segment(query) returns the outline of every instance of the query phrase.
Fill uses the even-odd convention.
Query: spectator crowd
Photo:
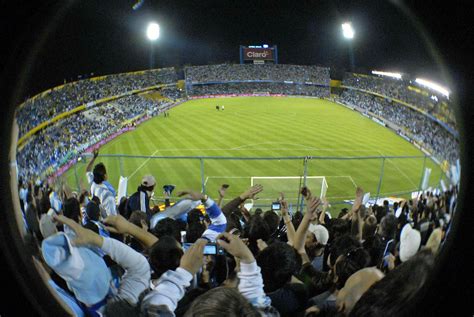
[[[306,66],[282,64],[265,64],[261,65],[247,64],[220,64],[216,65],[194,66],[185,68],[185,73],[186,81],[194,83],[222,82],[235,81],[258,80],[281,82],[290,81],[297,83],[311,82],[315,84],[329,86],[330,80],[329,68],[316,66]]]
[[[130,91],[144,88],[160,84],[164,84],[175,83],[178,79],[174,68],[162,68],[164,69],[152,70],[136,73],[129,73],[112,75],[69,83],[44,93],[40,96],[28,100],[18,109],[16,118],[20,128],[20,137],[38,125],[62,113],[73,109],[81,105],[108,97],[120,95]]]
[[[229,83],[193,85],[191,89],[188,89],[188,95],[191,96],[216,95],[225,94],[257,94],[261,93],[278,94],[291,95],[308,96],[320,98],[330,98],[330,91],[329,87],[323,87],[314,85],[277,83],[249,83],[243,82],[241,83]]]
[[[421,86],[414,81],[384,77],[363,75],[350,73],[346,73],[343,80],[343,85],[346,86],[361,89],[380,94],[389,98],[394,98],[415,106],[423,111],[432,115],[452,128],[456,130],[456,126],[454,110],[447,97],[439,93]]]
[[[132,95],[102,104],[88,110],[71,115],[39,132],[35,135],[18,151],[17,158],[19,169],[19,177],[26,179],[35,179],[42,176],[45,172],[49,174],[75,157],[90,146],[95,144],[123,128],[127,122],[141,115],[152,117],[162,112],[169,107],[170,102],[163,99],[155,101],[140,95]]]
[[[365,93],[354,90],[346,89],[338,99],[342,103],[359,108],[363,112],[369,112],[386,121],[388,121],[398,126],[403,132],[425,148],[436,157],[442,160],[447,160],[453,164],[459,159],[459,141],[441,125],[429,119],[421,113],[410,108],[388,100]]]
[[[363,204],[364,189],[356,188],[353,205],[338,212],[331,210],[329,200],[314,197],[308,187],[301,190],[305,200],[304,212],[291,213],[282,192],[278,200],[281,209],[247,210],[244,206],[247,200],[256,199],[265,188],[257,184],[223,204],[227,186],[220,187],[214,198],[197,191],[185,190],[177,193],[178,202],[171,202],[172,185],[163,185],[165,208],[162,212],[150,200],[159,187],[154,175],[144,175],[135,193],[128,197],[116,197],[116,191],[107,181],[107,167],[102,163],[95,164],[99,152],[95,152],[87,168],[88,186],[75,193],[59,180],[54,184],[23,184],[20,189],[20,197],[29,235],[38,259],[50,276],[49,285],[77,316],[396,316],[405,316],[416,301],[419,291],[425,287],[450,228],[456,204],[457,187],[452,186],[445,192],[424,192],[411,199],[390,206],[387,200],[380,206]]]

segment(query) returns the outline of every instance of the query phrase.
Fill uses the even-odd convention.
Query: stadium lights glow
[[[403,76],[399,73],[384,72],[380,71],[372,71],[372,74],[384,76],[390,77],[398,79],[401,79],[402,77]]]
[[[351,23],[347,22],[342,24],[343,34],[343,35],[346,39],[350,39],[354,38],[354,33],[355,35],[354,29],[352,27]]]
[[[263,48],[268,48],[268,45],[267,44],[263,44]]]
[[[415,82],[419,84],[429,88],[438,92],[444,95],[448,98],[449,98],[450,93],[447,88],[445,88],[436,83],[429,81],[425,79],[420,78],[416,78]]]
[[[154,22],[151,23],[150,22],[147,28],[147,36],[150,41],[154,41],[158,39],[160,35],[160,28],[158,24]]]

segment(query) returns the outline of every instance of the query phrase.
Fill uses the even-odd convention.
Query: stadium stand
[[[150,211],[161,219],[155,224],[147,223],[143,211],[135,211],[128,219],[120,215],[123,204],[116,206],[118,215],[101,216],[97,198],[88,201],[66,193],[69,189],[55,190],[46,184],[33,186],[29,184],[26,191],[28,235],[35,239],[44,259],[43,265],[54,272],[50,281],[64,302],[78,315],[102,313],[107,316],[125,314],[151,316],[162,315],[179,316],[204,314],[214,316],[276,316],[292,314],[315,314],[334,315],[338,312],[346,317],[355,312],[392,311],[402,314],[415,303],[417,292],[423,288],[449,232],[457,194],[456,186],[440,193],[428,192],[397,206],[362,206],[364,190],[357,188],[351,210],[334,219],[326,216],[327,205],[309,192],[306,197],[305,215],[297,221],[290,216],[287,204],[283,199],[281,216],[270,209],[263,214],[251,214],[240,205],[266,189],[259,185],[253,186],[221,207],[206,195],[196,191],[187,191],[184,200],[160,212],[154,206]],[[59,197],[61,210],[51,212],[49,202],[50,196]],[[201,203],[206,207],[206,215],[193,207]],[[153,178],[144,174],[142,183]],[[121,235],[112,236],[108,228]],[[90,222],[104,225],[91,227]],[[391,296],[377,297],[382,292]],[[124,241],[122,235],[132,236]],[[180,239],[179,231],[186,232]],[[183,220],[182,214],[187,214],[187,220]],[[34,199],[42,203],[31,204]]]
[[[28,100],[18,108],[17,119],[20,129],[20,137],[33,128],[57,115],[63,113],[83,104],[105,98],[119,95],[127,92],[161,84],[175,83],[177,79],[174,68],[166,68],[162,69],[143,72],[120,74],[88,79],[66,84],[52,89]]]
[[[452,128],[456,129],[455,116],[453,106],[449,101],[446,96],[434,91],[429,91],[422,86],[418,85],[415,81],[403,79],[398,79],[387,77],[383,77],[360,74],[346,73],[343,80],[343,85],[347,87],[351,87],[364,90],[382,95],[388,98],[398,99],[411,105],[417,108],[422,112],[428,113],[446,124]]]
[[[450,133],[436,121],[431,120],[421,113],[408,107],[396,103],[396,102],[354,90],[345,90],[338,99],[341,103],[356,107],[363,113],[370,113],[381,119],[395,124],[398,128],[397,130],[408,136],[420,144],[430,152],[441,160],[447,160],[454,163],[459,157],[459,142],[457,138]]]
[[[267,92],[273,94],[302,95],[320,97],[329,97],[330,93],[329,86],[330,81],[329,68],[314,66],[306,66],[275,64],[255,65],[246,65],[223,64],[219,65],[197,66],[185,68],[186,83],[188,95],[217,94],[242,94],[258,92]]]
[[[18,153],[17,158],[19,169],[19,176],[25,179],[35,179],[39,177],[44,177],[45,173],[50,174],[86,149],[122,129],[131,120],[140,116],[152,117],[168,108],[175,100],[166,100],[154,101],[139,95],[133,95],[118,99],[70,116],[43,130],[34,135],[22,148]],[[168,97],[181,96],[179,92],[172,94],[168,88]]]

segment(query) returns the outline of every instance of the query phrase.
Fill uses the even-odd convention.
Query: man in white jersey
[[[105,166],[102,162],[94,166],[93,172],[87,172],[87,176],[88,180],[91,185],[90,191],[92,196],[97,196],[99,199],[101,204],[105,210],[108,215],[116,215],[115,195],[115,191],[112,187],[107,185],[107,174]]]

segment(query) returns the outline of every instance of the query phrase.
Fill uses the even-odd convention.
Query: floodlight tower
[[[352,43],[354,38],[355,32],[350,22],[346,22],[341,25],[342,26],[343,36],[349,43],[348,42],[349,47],[349,51],[351,66],[351,70],[354,71],[355,69],[354,53],[353,52]]]
[[[152,22],[148,24],[148,25],[146,33],[148,40],[149,38],[150,44],[150,68],[151,70],[154,66],[154,45],[155,41],[159,38],[160,34],[160,29],[159,24],[155,22]]]

